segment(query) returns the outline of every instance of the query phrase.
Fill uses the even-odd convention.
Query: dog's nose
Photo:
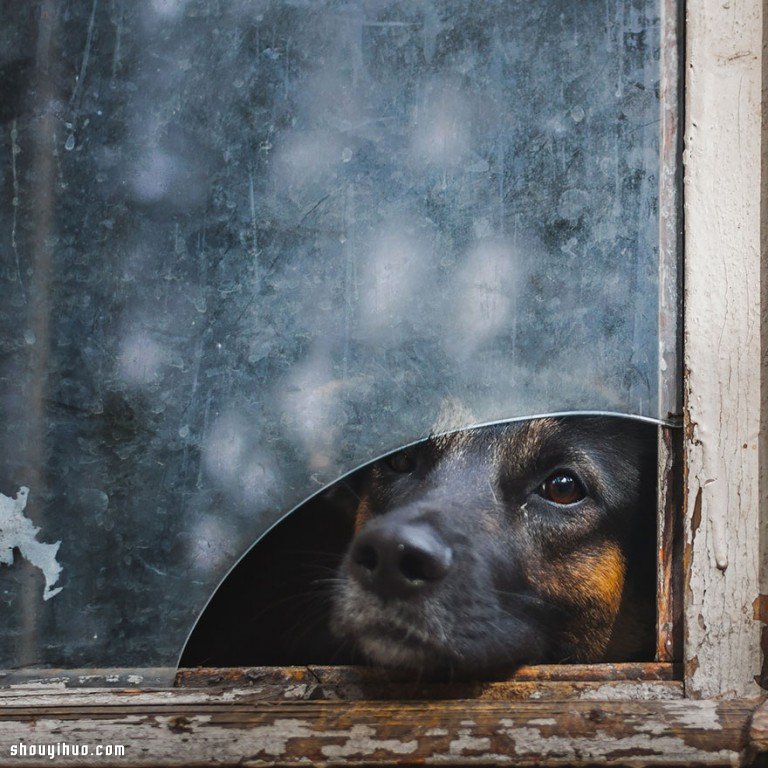
[[[349,566],[352,574],[362,585],[383,598],[400,598],[410,596],[442,580],[448,573],[453,557],[452,551],[428,525],[409,523],[387,523],[371,526],[358,536],[351,549]]]

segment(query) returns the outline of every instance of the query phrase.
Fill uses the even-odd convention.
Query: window
[[[677,76],[663,73],[659,1],[487,4],[385,2],[379,6],[181,2],[105,5],[75,0],[63,7],[27,4],[6,25],[15,109],[7,125],[5,233],[10,261],[4,401],[9,434],[4,502],[14,520],[35,522],[9,544],[42,551],[37,560],[2,568],[13,610],[0,643],[5,666],[174,666],[206,599],[243,552],[284,514],[339,476],[430,433],[552,412],[616,412],[666,422],[676,415],[676,346],[661,348],[670,371],[659,377],[659,345],[677,337],[677,304],[659,308],[660,289],[674,294],[674,238],[660,262],[658,229],[674,183],[660,189],[660,169],[675,176],[675,145],[659,147],[660,83]],[[662,52],[675,57],[674,38]]]
[[[309,492],[295,478],[310,475],[319,487],[356,465],[419,436],[425,403],[470,394],[486,422],[560,408],[616,411],[665,420],[678,409],[669,362],[680,359],[676,330],[651,318],[676,318],[677,240],[676,164],[662,164],[660,209],[634,236],[662,249],[653,264],[611,260],[604,249],[600,285],[588,281],[572,242],[582,216],[601,211],[602,197],[564,187],[547,169],[589,170],[550,124],[539,145],[516,126],[493,120],[508,93],[472,74],[517,65],[507,54],[501,25],[464,23],[450,30],[408,5],[378,16],[373,26],[353,11],[331,29],[335,54],[307,91],[338,96],[327,112],[294,88],[308,48],[288,46],[280,31],[306,12],[306,39],[321,39],[331,26],[316,9],[230,4],[215,25],[204,3],[156,2],[140,6],[40,2],[14,10],[7,34],[4,187],[6,302],[4,512],[18,522],[12,546],[35,554],[2,570],[9,620],[0,637],[9,668],[61,667],[152,667],[144,681],[167,679],[190,624],[220,576],[256,535]],[[754,695],[761,664],[759,623],[766,615],[761,589],[760,328],[760,6],[701,3],[688,7],[686,77],[685,443],[676,445],[674,428],[660,428],[660,540],[682,544],[683,585],[666,559],[661,561],[659,657],[683,659],[687,696]],[[233,743],[261,755],[267,734],[276,738],[269,756],[306,754],[324,761],[364,755],[391,762],[441,754],[459,759],[476,754],[605,758],[592,741],[607,716],[630,742],[640,721],[674,739],[687,725],[717,718],[717,736],[702,728],[658,749],[694,761],[716,749],[729,760],[744,753],[752,706],[741,699],[715,706],[663,702],[664,692],[680,695],[680,684],[653,686],[654,701],[604,703],[641,687],[615,678],[600,690],[601,704],[568,702],[574,722],[563,746],[564,711],[533,700],[518,708],[483,701],[442,704],[434,734],[410,738],[430,704],[395,708],[364,701],[348,714],[310,702],[282,725],[268,709],[215,711],[255,726]],[[381,175],[391,199],[372,201],[365,183],[347,185],[362,157],[383,175],[392,157],[379,157],[372,137],[391,137],[398,127],[385,120],[344,121],[344,111],[360,109],[361,92],[411,120],[413,103],[423,108],[407,149],[425,169],[419,180]],[[470,287],[444,319],[453,348],[425,335],[410,351],[402,340],[419,327],[382,287],[411,261],[402,255],[425,248],[441,257],[445,273],[420,275],[423,328],[440,329],[433,307],[458,284]],[[550,247],[560,260],[552,271],[526,273],[527,287],[548,276],[568,324],[554,328],[495,258],[513,236],[524,238],[523,259]],[[621,104],[633,126],[621,137],[633,168],[617,199],[653,203],[646,171],[659,160],[636,150],[659,126],[642,120],[654,103],[646,87]],[[398,407],[392,408],[360,361],[367,344],[351,334],[332,350],[315,345],[336,306],[343,324],[368,323],[369,363],[403,361]],[[530,227],[505,169],[538,154],[535,165],[514,170],[554,183],[538,207],[557,212],[548,243]],[[382,430],[371,446],[363,428],[339,437],[340,455],[327,451],[333,425],[321,421],[341,399],[332,375],[339,365],[364,396],[337,406],[359,419],[374,411]],[[262,435],[242,434],[250,415],[242,371],[253,381],[273,381],[283,417]],[[439,71],[413,102],[386,101],[388,89],[363,77],[369,66],[390,85],[403,86],[427,53],[445,63],[455,79]],[[311,316],[274,312],[278,286],[294,292],[299,265],[292,252],[314,266]],[[187,692],[189,711],[176,698],[167,728],[175,750],[214,703],[205,693]],[[606,295],[633,320],[616,329],[605,306],[575,326],[574,288]],[[584,349],[598,334],[594,354],[610,387],[598,393],[556,342]],[[536,382],[504,367],[493,341],[502,332],[518,354],[538,362]],[[547,4],[547,30],[569,21],[586,26],[578,40],[586,51],[606,28],[568,7],[560,18]],[[519,326],[494,326],[511,294],[522,317],[552,345],[526,347]],[[659,279],[652,314],[621,292],[624,267],[631,279]],[[642,25],[652,17],[643,3],[627,3],[625,31],[647,52]],[[189,79],[203,53],[190,29],[210,29],[211,77]],[[554,95],[574,124],[590,126],[587,111],[567,88]],[[670,87],[674,60],[625,64]],[[292,673],[277,669],[234,700],[251,703]],[[676,157],[674,110],[662,113],[662,158]],[[277,318],[268,331],[241,338],[236,329],[263,310]],[[371,340],[380,318],[358,315],[360,296],[391,319],[377,346]],[[382,256],[367,274],[355,256],[376,232]],[[678,491],[670,479],[682,457],[686,478],[685,517],[675,517]],[[505,375],[520,384],[520,402],[504,403],[493,386]],[[655,12],[665,22],[662,51],[674,50],[672,3]],[[259,84],[242,77],[238,56],[260,56]],[[573,374],[562,392],[544,384],[550,365]],[[533,141],[520,160],[498,136]],[[484,40],[484,71],[461,36]],[[216,122],[225,102],[243,107],[232,122]],[[365,236],[350,226],[351,212],[367,211]],[[159,698],[134,699],[135,712],[157,711]],[[450,359],[462,360],[473,376],[463,387]],[[264,446],[285,446],[300,440],[301,452],[268,454]],[[397,52],[394,62],[375,58],[386,38]],[[600,68],[573,69],[599,89]],[[339,260],[325,265],[316,256],[332,242]],[[645,339],[634,358],[621,358],[628,340]],[[291,339],[282,361],[272,357],[275,339]],[[281,110],[298,103],[310,130]],[[312,724],[336,717],[314,746]],[[266,187],[259,169],[268,162],[280,172]],[[274,104],[240,98],[243,92],[273,94]],[[419,361],[435,376],[421,388]],[[302,455],[302,473],[287,465],[289,455]],[[354,88],[333,88],[339,70]],[[753,749],[761,749],[758,717],[754,720]],[[490,281],[508,287],[500,296],[486,289]],[[249,517],[255,499],[269,515]],[[527,42],[543,56],[547,46],[532,37]],[[336,678],[336,691],[361,680]],[[515,687],[495,682],[490,697]],[[205,182],[213,177],[218,191],[209,199]],[[141,111],[157,97],[165,110]],[[661,92],[662,104],[675,104],[675,93]],[[287,210],[301,230],[282,225]],[[420,192],[398,204],[401,189]],[[297,685],[311,685],[305,674],[293,673]],[[520,106],[533,115],[543,101]],[[489,4],[473,14],[502,12]],[[226,520],[208,512],[230,508]],[[576,670],[566,684],[578,691]]]

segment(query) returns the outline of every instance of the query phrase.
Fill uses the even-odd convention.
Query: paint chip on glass
[[[63,568],[55,558],[62,541],[46,543],[36,540],[40,529],[22,513],[26,507],[29,491],[28,487],[21,487],[14,498],[0,494],[0,564],[11,566],[14,561],[14,549],[17,548],[22,556],[31,564],[41,570],[45,579],[45,586],[43,592],[43,599],[48,600],[59,593],[63,587],[53,588]]]

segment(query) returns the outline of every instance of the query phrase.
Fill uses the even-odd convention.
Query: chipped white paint
[[[680,726],[717,731],[722,731],[723,727],[718,715],[716,701],[710,700],[706,701],[698,701],[674,702],[669,704],[666,710],[671,720]]]
[[[338,745],[324,745],[321,749],[322,754],[328,758],[335,759],[357,755],[371,755],[380,750],[399,755],[415,753],[419,743],[414,739],[406,742],[394,739],[377,739],[375,730],[369,726],[363,725],[354,725],[347,733],[347,739],[345,743]],[[346,734],[341,731],[328,733],[324,732],[318,735],[338,737]]]
[[[680,693],[678,689],[672,687],[660,686],[654,682],[639,682],[630,681],[609,683],[593,688],[588,688],[579,694],[578,698],[584,700],[604,700],[608,701],[615,700],[629,700],[660,699],[671,700],[680,698]]]
[[[449,742],[449,754],[457,756],[461,756],[468,752],[471,753],[483,753],[488,751],[491,747],[491,740],[487,737],[474,737],[470,728],[463,728],[458,730],[457,737]]]
[[[42,600],[48,600],[59,593],[63,587],[54,588],[62,569],[56,558],[61,541],[53,543],[44,543],[37,540],[37,536],[40,531],[24,514],[30,488],[22,486],[14,498],[7,497],[0,493],[0,564],[11,566],[14,561],[14,549],[17,548],[22,556],[32,565],[42,571],[45,581]]]
[[[128,705],[164,706],[169,704],[180,705],[213,704],[231,703],[233,704],[259,702],[264,699],[262,689],[258,686],[232,690],[211,692],[204,689],[177,689],[142,691],[120,689],[92,688],[73,689],[64,687],[64,683],[46,686],[38,685],[13,686],[7,689],[0,689],[0,712],[12,707],[103,706],[118,707]]]
[[[344,739],[342,744],[324,744],[321,748],[322,755],[330,759],[338,759],[355,755],[371,755],[379,751],[383,751],[392,755],[405,755],[414,753],[418,747],[417,740],[402,741],[395,739],[377,739],[375,729],[364,724],[354,725],[350,728],[327,731],[317,730],[309,721],[293,718],[282,718],[269,725],[251,727],[246,732],[237,734],[242,738],[248,753],[257,756],[281,757],[287,752],[289,742],[295,739]],[[169,731],[183,731],[189,734],[192,739],[196,733],[202,736],[201,727],[207,736],[214,733],[208,726],[211,721],[211,717],[198,715],[192,718],[156,717],[157,724],[166,726]],[[105,741],[104,736],[99,739]]]
[[[516,727],[513,720],[507,718],[500,720],[500,731],[514,742],[514,753],[518,756],[547,753],[556,754],[568,759],[583,761],[586,757],[593,758],[607,758],[617,752],[636,749],[669,759],[692,760],[698,752],[677,735],[671,735],[669,730],[676,725],[705,730],[723,730],[717,715],[717,704],[712,701],[684,701],[676,708],[672,703],[668,708],[669,723],[649,720],[633,725],[635,733],[624,736],[617,736],[607,732],[600,739],[590,738],[566,737],[541,731],[531,725],[544,725],[543,718],[528,721],[524,726]],[[735,760],[736,756],[730,750],[720,750],[714,755],[728,762]],[[556,721],[546,725],[555,725]]]
[[[284,696],[287,699],[304,699],[307,695],[310,687],[304,683],[296,683],[285,687]]]
[[[449,754],[435,754],[425,759],[425,764],[446,764],[456,766],[458,758],[463,762],[458,764],[463,768],[470,764],[489,765],[496,765],[513,764],[514,760],[509,754],[505,754],[489,752],[481,755],[468,756],[464,755],[459,757]]]
[[[760,220],[761,184],[761,94],[762,0],[731,2],[700,0],[687,6],[685,197],[686,201],[685,252],[685,324],[687,485],[685,535],[690,564],[685,592],[686,694],[696,697],[752,695],[758,691],[753,677],[761,671],[760,627],[753,615],[753,604],[759,593],[760,506],[758,441],[761,425],[761,295]]]
[[[604,760],[612,758],[615,754],[633,750],[641,750],[645,761],[651,755],[662,757],[670,762],[676,761],[693,760],[701,756],[700,750],[687,744],[681,737],[645,734],[641,733],[624,736],[617,736],[607,733],[598,738],[571,737],[558,735],[543,735],[541,729],[526,727],[502,728],[498,731],[510,739],[516,757],[538,756],[542,754],[556,755],[561,759],[583,762],[587,760]],[[720,750],[712,753],[712,757],[717,758],[727,763],[734,763],[739,757],[729,750]]]
[[[65,681],[52,680],[43,681],[32,681],[17,685],[11,686],[8,690],[14,692],[23,694],[27,698],[28,692],[34,692],[35,694],[48,693],[55,691],[65,691],[67,690]]]
[[[258,746],[255,754],[261,755],[265,754],[275,757],[285,753],[289,740],[299,738],[311,738],[315,733],[308,721],[294,719],[282,719],[271,725],[252,728],[250,732]]]
[[[746,746],[744,736],[753,711],[745,702],[721,703],[727,728],[707,738],[701,736],[718,724],[716,707],[708,702],[658,702],[645,706],[575,704],[572,711],[562,707],[553,715],[545,704],[521,705],[512,717],[496,717],[483,702],[464,701],[460,712],[448,705],[443,728],[422,728],[425,719],[435,717],[433,705],[408,705],[409,711],[394,716],[391,704],[369,704],[354,712],[338,707],[325,708],[315,703],[291,704],[283,717],[273,703],[248,700],[246,690],[238,708],[221,701],[221,691],[178,690],[149,692],[89,690],[51,693],[50,705],[63,716],[52,716],[44,710],[14,705],[0,717],[0,754],[9,754],[10,745],[24,743],[124,744],[128,748],[125,757],[99,760],[99,765],[213,764],[260,763],[266,764],[408,762],[460,765],[529,762],[549,765],[632,762],[636,756],[638,764],[737,764]],[[471,727],[459,724],[465,706],[479,725]],[[515,704],[510,702],[495,709],[498,713]],[[46,765],[42,760],[25,764]],[[202,711],[193,702],[206,705]]]

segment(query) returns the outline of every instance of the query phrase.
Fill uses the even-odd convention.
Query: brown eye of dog
[[[385,461],[386,465],[394,472],[403,474],[412,472],[416,463],[414,458],[408,451],[402,451],[386,458]]]
[[[575,503],[583,499],[586,494],[579,480],[572,473],[563,471],[555,473],[546,480],[540,488],[540,494],[546,499],[560,505],[567,505]]]

